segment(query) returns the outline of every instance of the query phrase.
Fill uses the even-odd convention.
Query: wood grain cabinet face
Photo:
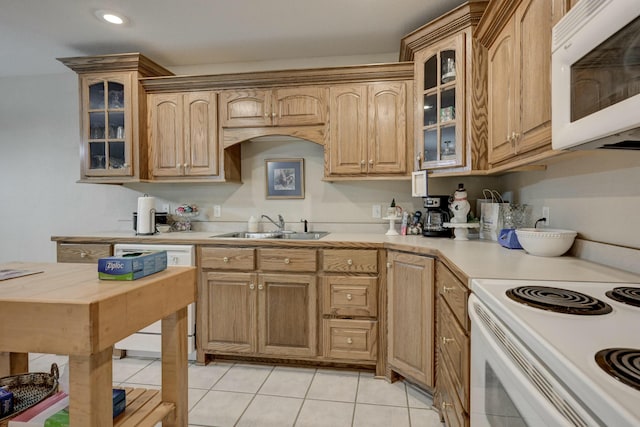
[[[467,311],[468,289],[442,262],[437,262],[436,268],[437,306],[436,336],[437,358],[437,381],[434,402],[449,425],[469,425],[470,394],[470,323]]]
[[[325,249],[323,252],[323,263],[322,270],[327,272],[346,273],[378,273],[377,255],[377,251],[373,249]]]
[[[73,243],[69,243],[59,242],[57,245],[57,262],[64,263],[97,263],[98,259],[111,256],[112,252],[111,248],[111,244],[107,244]]]
[[[148,137],[150,153],[150,163],[149,167],[152,177],[164,177],[215,176],[219,174],[219,148],[217,130],[217,93],[206,91],[202,92],[148,94],[148,100],[149,128]]]
[[[286,88],[263,90],[238,90],[222,91],[220,99],[221,123],[222,127],[240,127],[288,126],[317,125],[325,123],[327,114],[327,87],[300,87],[298,88]]]
[[[339,85],[330,87],[329,96],[330,134],[325,163],[328,169],[325,175],[396,174],[407,173],[407,84],[403,81],[382,83]]]
[[[434,357],[435,353],[434,342],[434,259],[426,257],[397,252],[389,251],[387,258],[388,262],[387,277],[388,343],[388,355],[389,363],[393,369],[405,376],[409,377],[428,387],[434,387]]]
[[[338,316],[355,316],[376,317],[378,313],[377,295],[378,291],[378,277],[327,276],[322,277],[323,307],[323,314]]]
[[[251,271],[255,269],[255,248],[225,248],[201,247],[200,264],[201,268],[208,269],[233,270]]]
[[[138,98],[134,88],[137,83],[137,73],[129,72],[120,72],[116,73],[95,73],[80,76],[81,108],[81,174],[83,178],[102,177],[117,178],[115,177],[129,178],[139,173],[134,167],[133,160],[134,148],[138,147],[139,140],[135,131],[138,127],[138,123],[134,120],[134,112],[138,107]]]
[[[317,268],[317,255],[315,250],[305,249],[282,249],[284,248],[275,249],[259,248],[257,252],[258,254],[257,259],[258,269],[264,271],[306,272],[315,272]]]
[[[489,89],[488,111],[489,117],[489,163],[494,164],[506,161],[518,155],[538,149],[550,149],[551,135],[551,89],[550,70],[551,48],[551,30],[554,20],[558,19],[555,2],[526,0],[521,2],[496,38],[488,48],[488,67]]]
[[[369,361],[375,361],[377,357],[377,321],[371,320],[353,320],[331,319],[323,319],[324,340],[324,355],[329,358],[362,360]]]

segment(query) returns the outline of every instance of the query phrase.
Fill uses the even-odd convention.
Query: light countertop
[[[461,241],[441,238],[428,238],[420,236],[387,236],[383,234],[333,232],[318,240],[301,240],[216,238],[211,237],[223,232],[183,232],[161,233],[151,236],[138,236],[131,232],[101,232],[100,233],[66,236],[53,236],[51,240],[66,242],[172,244],[222,245],[245,246],[249,245],[264,246],[360,248],[367,247],[383,248],[439,257],[442,261],[459,274],[470,278],[488,278],[534,280],[589,281],[620,283],[640,283],[639,275],[570,256],[552,257],[541,257],[529,255],[522,250],[513,250],[504,248],[495,242],[480,240]]]

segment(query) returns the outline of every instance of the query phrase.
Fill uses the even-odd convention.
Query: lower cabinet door
[[[388,355],[389,363],[395,371],[420,383],[429,387],[434,387],[434,357],[435,353],[434,340],[434,258],[389,251],[388,256],[387,283],[388,337]]]
[[[209,272],[204,275],[206,285],[202,303],[206,305],[206,317],[203,321],[207,331],[198,331],[204,334],[203,349],[208,350],[238,353],[254,353],[257,347],[255,330],[256,320],[257,292],[256,275],[249,273],[239,273]]]
[[[317,288],[315,275],[279,274],[260,274],[258,282],[258,352],[267,355],[278,355],[288,357],[312,357],[317,355]]]

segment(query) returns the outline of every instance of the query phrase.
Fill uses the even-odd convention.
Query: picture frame
[[[305,195],[304,190],[304,159],[301,158],[297,159],[265,159],[266,186],[266,199],[304,199]]]

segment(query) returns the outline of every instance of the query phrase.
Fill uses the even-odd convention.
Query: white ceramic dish
[[[567,252],[574,242],[577,232],[572,230],[552,229],[543,229],[526,228],[522,229],[516,229],[516,234],[520,244],[526,252],[532,255],[549,257],[560,256]]]

